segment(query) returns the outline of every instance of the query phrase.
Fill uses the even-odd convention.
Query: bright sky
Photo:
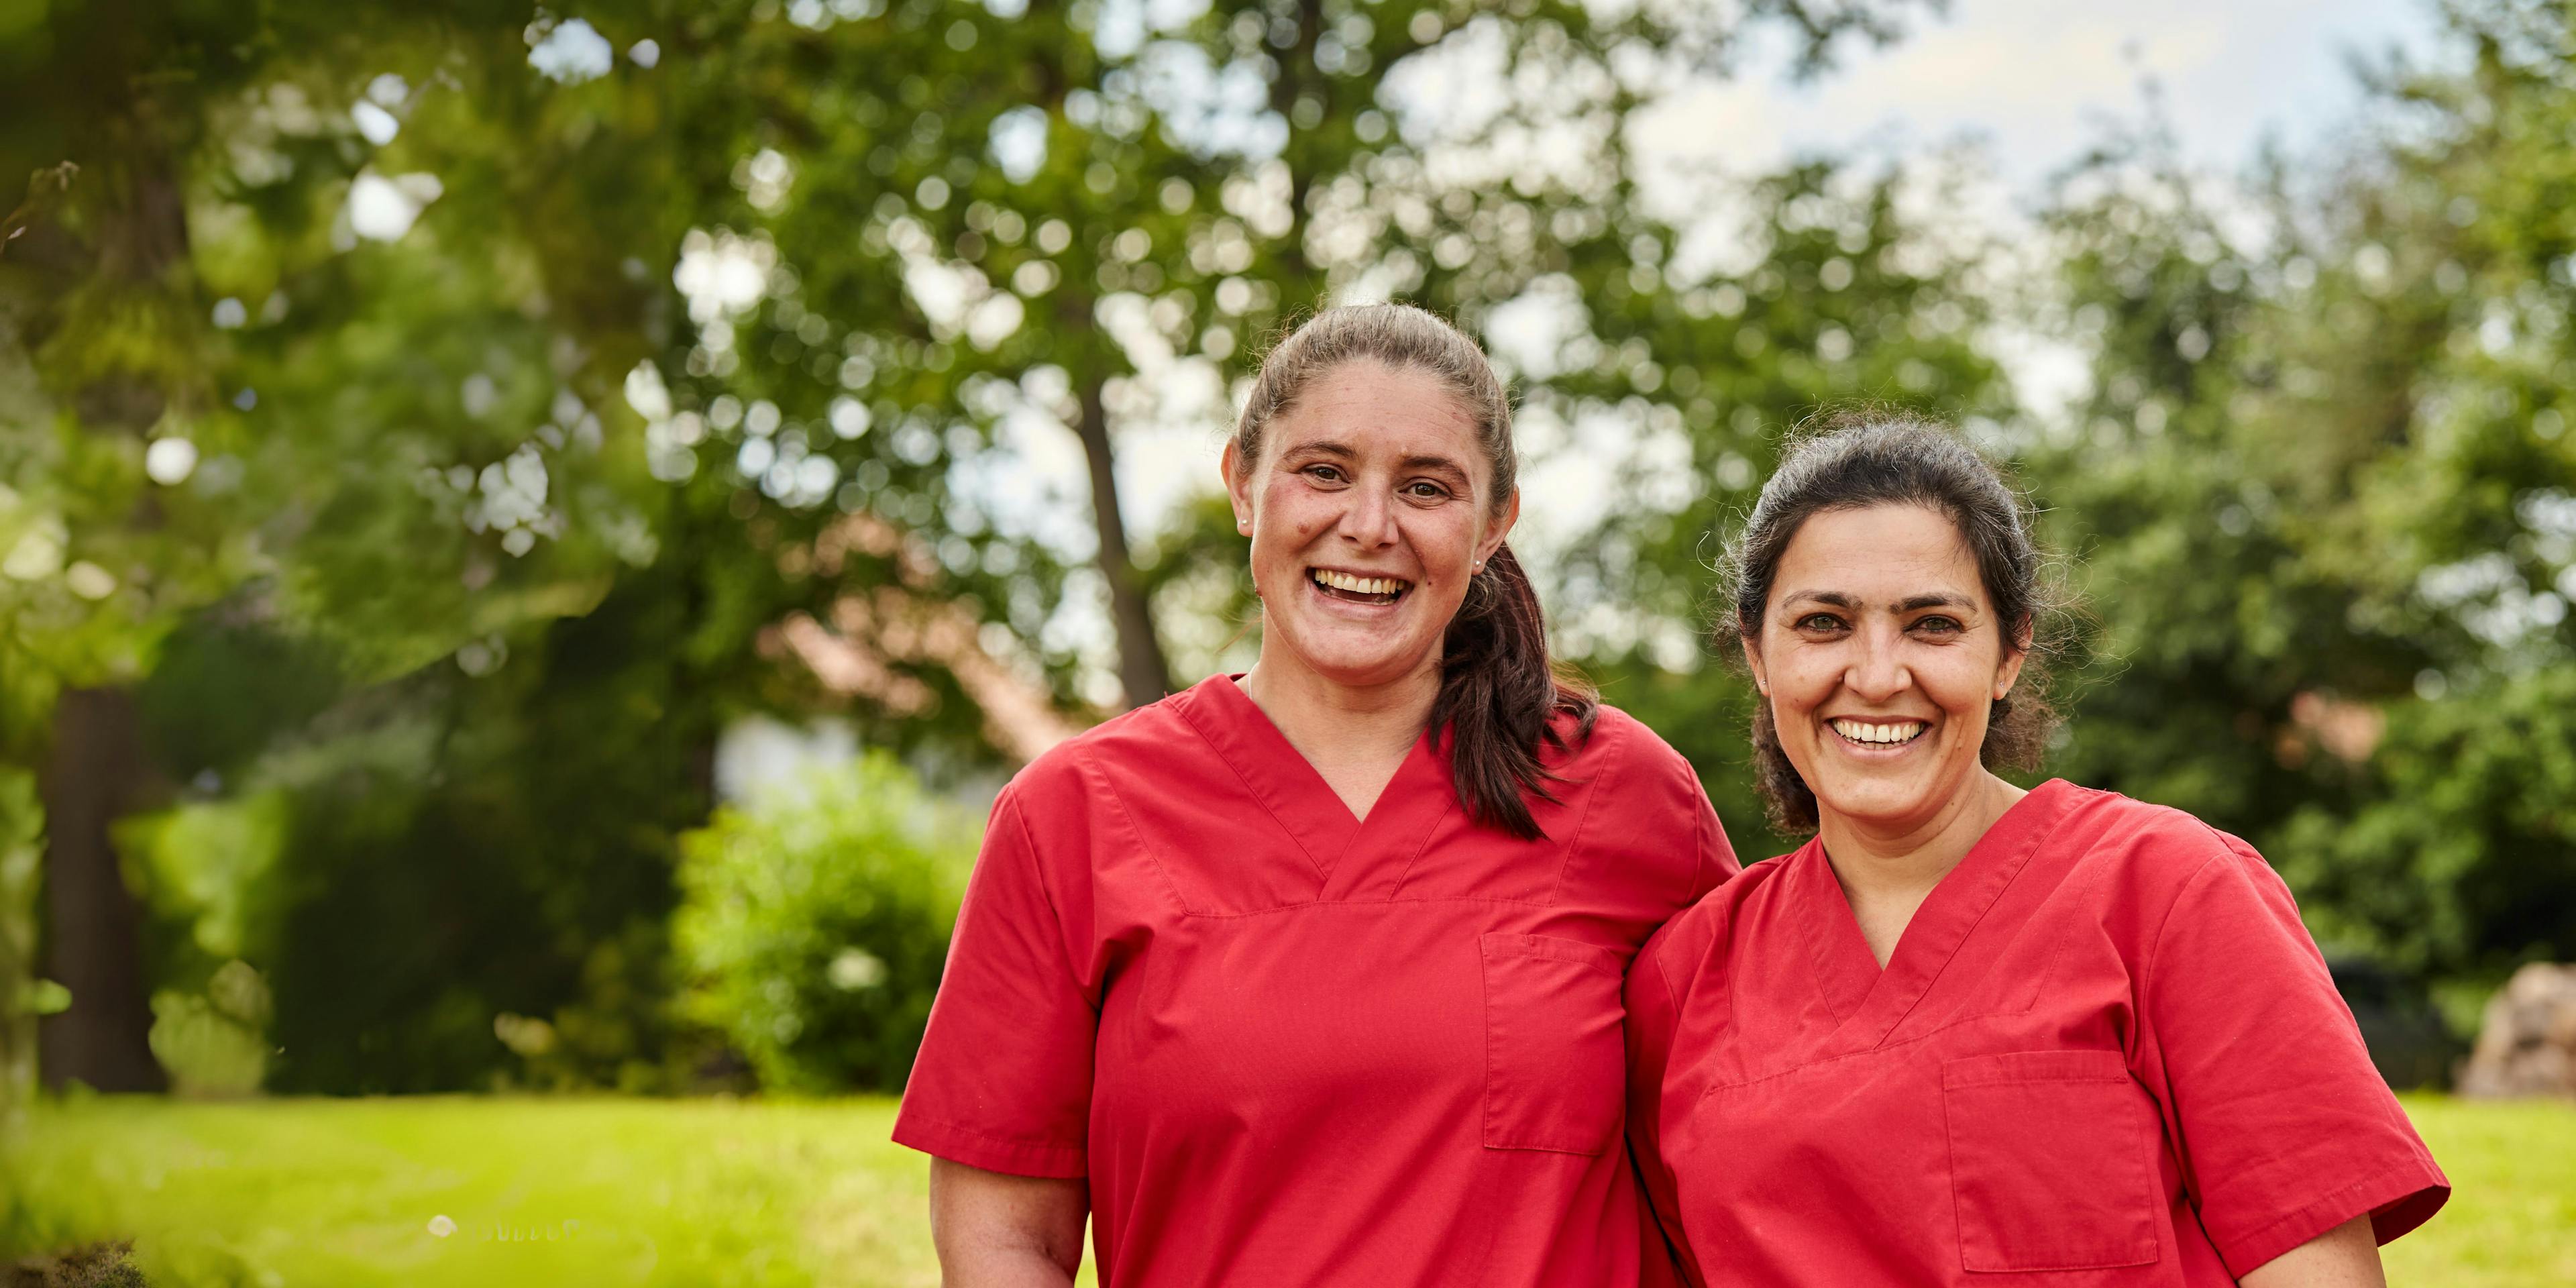
[[[2143,75],[2158,81],[2186,158],[2214,171],[2234,172],[2270,137],[2296,150],[2327,141],[2360,101],[2347,60],[2398,45],[2424,51],[2433,30],[2431,0],[1952,0],[1947,17],[1926,21],[1906,40],[1881,52],[1856,46],[1837,70],[1804,85],[1766,70],[1682,94],[1638,126],[1637,142],[1667,158],[1709,158],[1735,173],[1755,173],[1808,150],[1912,152],[1967,138],[1982,142],[2005,188],[1993,217],[2013,220],[2013,202],[2036,199],[2049,177],[2098,137],[2105,117],[2138,118]],[[1119,467],[1129,532],[1152,533],[1176,500],[1214,486],[1223,424],[1141,428],[1123,441]],[[2007,355],[2028,396],[2043,405],[2067,384],[2070,354],[2035,351]],[[1024,442],[1033,468],[1066,477],[1065,495],[1083,496],[1081,460],[1069,433],[1062,443]],[[1542,530],[1555,525],[1542,513],[1526,517]]]
[[[1919,24],[1910,38],[1884,51],[1856,51],[1825,77],[1802,87],[1775,76],[1752,77],[1689,94],[1674,117],[1646,136],[1681,152],[1714,150],[1732,165],[1757,167],[1803,149],[1860,145],[1916,147],[1971,135],[1983,138],[2015,186],[2031,190],[2086,145],[2102,115],[2136,116],[2141,72],[2160,81],[2185,150],[2201,163],[2232,169],[2269,133],[2295,146],[2316,142],[2346,117],[2358,98],[2346,59],[2397,44],[2421,50],[2432,32],[2432,0],[1952,0],[1948,16]]]

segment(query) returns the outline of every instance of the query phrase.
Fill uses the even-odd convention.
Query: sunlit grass
[[[2455,1188],[2449,1204],[2424,1227],[2382,1250],[2390,1284],[2457,1288],[2524,1288],[2546,1284],[2576,1284],[2576,1104],[2545,1102],[2485,1102],[2410,1095],[2405,1106]]]
[[[137,1261],[154,1285],[473,1285],[478,1288],[574,1284],[767,1285],[874,1288],[937,1283],[924,1217],[926,1160],[887,1141],[894,1104],[877,1098],[818,1103],[537,1099],[290,1100],[211,1104],[108,1098],[40,1105],[1,1159],[0,1252],[10,1256],[110,1237],[134,1237]],[[2576,1281],[2576,1105],[2480,1103],[2411,1096],[2407,1106],[2459,1190],[2431,1225],[2386,1250],[2391,1283],[2465,1288]]]
[[[919,1157],[887,1141],[894,1104],[876,1099],[814,1104],[701,1101],[417,1099],[197,1104],[106,1098],[40,1107],[5,1161],[12,1191],[1,1232],[10,1255],[109,1236],[133,1236],[136,1260],[154,1285],[539,1285],[587,1284],[911,1286],[938,1282],[924,1224],[926,1170]],[[442,1215],[454,1228],[442,1237],[432,1225]]]

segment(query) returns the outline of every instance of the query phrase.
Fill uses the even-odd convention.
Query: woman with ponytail
[[[1103,1285],[1631,1284],[1670,1273],[1623,1145],[1622,975],[1648,934],[1736,870],[1722,831],[1690,766],[1653,734],[1553,669],[1535,593],[1504,542],[1519,509],[1508,398],[1481,349],[1442,319],[1406,305],[1331,308],[1282,341],[1265,359],[1222,464],[1263,607],[1262,651],[1249,673],[1217,676],[1066,743],[1024,770],[999,798],[894,1136],[932,1155],[933,1227],[949,1285],[1071,1283],[1088,1217]]]

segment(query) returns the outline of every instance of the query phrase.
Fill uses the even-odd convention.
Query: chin
[[[1440,654],[1440,632],[1428,628],[1419,615],[1435,605],[1403,605],[1379,621],[1339,621],[1330,610],[1275,614],[1270,617],[1271,628],[1279,631],[1307,669],[1338,684],[1363,687],[1400,680]]]
[[[1316,648],[1300,650],[1312,671],[1337,683],[1359,687],[1389,682],[1401,678],[1415,668],[1426,654],[1419,648],[1388,647],[1381,641],[1374,647],[1346,649],[1334,648],[1328,643]]]
[[[1918,781],[1883,781],[1848,778],[1816,793],[1822,808],[1849,818],[1885,822],[1901,822],[1929,812],[1939,805],[1937,783]]]

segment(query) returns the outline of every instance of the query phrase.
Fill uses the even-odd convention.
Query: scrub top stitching
[[[1053,940],[1067,979],[1084,998],[1096,1016],[1101,1008],[1100,998],[1084,983],[1083,974],[1066,951],[1064,931],[1065,919],[1039,857],[1039,851],[1026,819],[1026,812],[1015,794],[1008,797],[1008,812],[1019,834],[1020,844],[1031,871],[1031,876],[1055,926]]]
[[[1926,980],[1922,989],[1891,1022],[1871,1049],[1880,1049],[1890,1045],[1889,1036],[1897,1032],[1934,992],[1960,954],[2023,876],[2042,845],[2056,835],[2072,813],[2073,802],[2068,802],[2057,810],[2056,816],[2030,838],[2013,858],[2007,874],[1998,886],[1992,899],[1984,906]],[[2003,1012],[1985,1012],[1980,1017]]]
[[[1099,790],[1116,809],[1132,839],[1135,850],[1146,857],[1164,886],[1166,895],[1183,916],[1193,915],[1193,910],[1163,862],[1156,847],[1150,842],[1117,788],[1113,778],[1085,753],[1074,757],[1076,764],[1098,783]]]
[[[1573,859],[1581,850],[1595,806],[1608,789],[1617,782],[1633,753],[1634,736],[1623,730],[1619,745],[1614,749],[1605,749],[1605,757],[1610,761],[1587,780],[1582,780],[1587,790],[1581,813],[1568,839],[1560,848],[1556,874],[1547,888],[1546,905],[1553,907],[1559,904],[1566,873],[1570,868]],[[1606,731],[1596,726],[1593,737]]]
[[[1218,741],[1194,715],[1195,700],[1174,703],[1175,710],[1186,724],[1207,744],[1214,759],[1223,764],[1245,790],[1272,818],[1279,831],[1298,849],[1315,871],[1319,885],[1330,880],[1330,868],[1306,846],[1304,839],[1279,812],[1265,792],[1247,777]]]
[[[1756,1077],[1732,1081],[1714,1081],[1695,1099],[1702,1101],[1717,1090],[1747,1088],[1798,1075],[1832,1064],[1900,1053],[1957,1028],[2015,1014],[2008,1012],[1980,1012],[1973,1015],[1956,1017],[1915,1035],[1879,1047],[1822,1057]],[[2113,1052],[2122,1056],[2124,1067],[2128,1067],[2128,1052]],[[2082,1050],[2095,1048],[2064,1048],[2071,1050]]]
[[[1556,905],[1539,901],[1486,896],[1423,896],[1411,898],[1312,900],[1238,912],[1186,911],[1181,915],[1192,920],[1234,920],[1298,912],[1321,908],[1409,906],[1444,904],[1472,904],[1545,909],[1553,909]]]

